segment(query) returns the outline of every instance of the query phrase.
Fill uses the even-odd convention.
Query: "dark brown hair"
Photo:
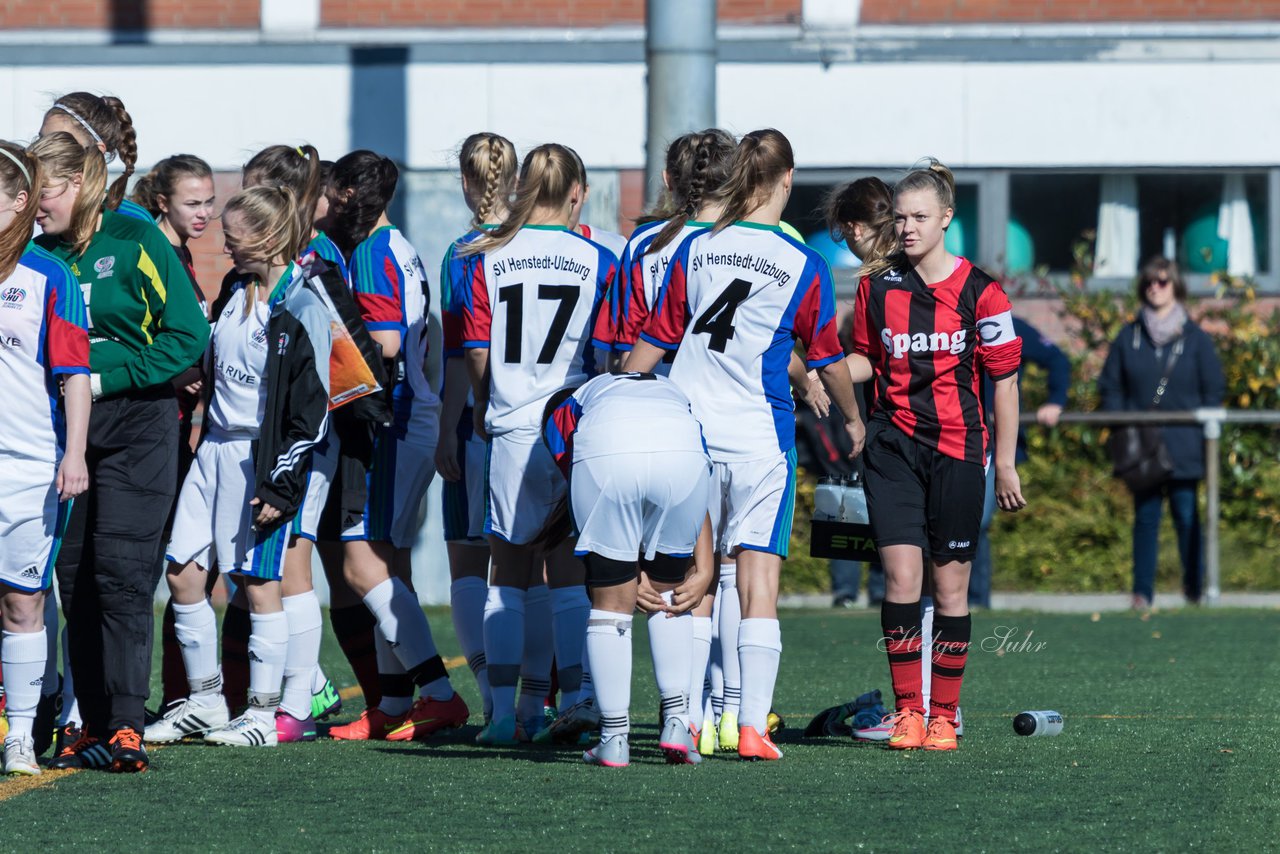
[[[330,217],[332,239],[348,259],[359,244],[367,238],[378,220],[390,205],[398,183],[399,170],[392,160],[369,150],[360,149],[346,154],[335,163],[331,188],[334,200]]]
[[[134,202],[146,209],[154,216],[160,216],[162,212],[158,200],[159,196],[173,197],[177,183],[187,177],[204,178],[212,178],[212,170],[208,163],[195,155],[185,154],[177,154],[160,161],[135,184],[132,196]]]
[[[824,199],[822,207],[823,216],[832,238],[845,241],[849,249],[853,250],[853,224],[862,224],[873,231],[872,248],[865,258],[859,258],[865,271],[869,266],[872,271],[897,251],[899,241],[894,224],[893,205],[893,189],[879,177],[864,177],[834,188]]]
[[[744,218],[763,204],[779,180],[795,166],[792,147],[786,137],[775,129],[767,128],[748,133],[741,139],[734,153],[725,182],[714,195],[724,203],[724,210],[713,226],[718,231]]]
[[[69,115],[75,124],[87,123],[103,144],[106,156],[118,156],[124,167],[124,173],[111,183],[106,198],[106,205],[115,211],[123,199],[130,176],[134,173],[137,160],[137,145],[136,134],[131,117],[120,99],[112,96],[99,96],[86,92],[72,92],[58,98],[47,113],[59,111]]]
[[[707,198],[713,196],[727,180],[736,145],[731,134],[716,128],[709,128],[697,133],[686,134],[672,143],[667,150],[665,163],[669,187],[659,208],[661,215],[667,222],[651,243],[648,252],[658,252],[674,240],[689,219],[693,219]]]

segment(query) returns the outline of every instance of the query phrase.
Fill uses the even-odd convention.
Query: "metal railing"
[[[1207,517],[1204,529],[1205,571],[1206,579],[1205,599],[1208,604],[1216,604],[1220,597],[1220,552],[1219,529],[1221,512],[1220,495],[1220,442],[1223,425],[1280,425],[1280,410],[1230,410],[1222,408],[1202,408],[1197,410],[1156,412],[1137,411],[1063,412],[1059,424],[1087,424],[1101,426],[1116,426],[1150,424],[1163,425],[1200,425],[1203,431],[1205,447],[1205,480],[1207,500]],[[1023,412],[1019,422],[1024,425],[1036,425],[1035,412]]]

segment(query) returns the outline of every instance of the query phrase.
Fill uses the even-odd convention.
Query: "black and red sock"
[[[885,600],[881,606],[881,618],[885,649],[888,657],[895,700],[895,709],[900,710],[909,708],[924,714],[922,695],[922,643],[920,602],[904,603],[895,603]]]
[[[375,631],[377,622],[372,612],[362,603],[347,607],[332,608],[330,612],[331,623],[337,640],[363,692],[367,708],[375,708],[383,695],[378,673],[376,640]]]
[[[971,637],[971,615],[957,616],[940,615],[935,612],[933,625],[935,635],[931,667],[930,717],[939,717],[954,722],[958,705]]]

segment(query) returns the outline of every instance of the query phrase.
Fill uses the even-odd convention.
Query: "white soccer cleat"
[[[664,724],[659,741],[659,746],[663,753],[668,764],[678,765],[683,764],[698,765],[702,760],[689,728],[673,716],[668,718]]]
[[[150,743],[171,743],[185,738],[203,735],[226,726],[229,721],[229,714],[225,701],[219,697],[216,705],[211,707],[197,706],[189,698],[174,704],[157,720],[145,728],[144,741]]]
[[[583,753],[583,760],[586,764],[611,768],[627,767],[629,763],[629,746],[627,736],[623,735],[614,735],[604,738],[599,744]]]
[[[203,740],[210,744],[243,747],[274,747],[278,745],[278,736],[274,720],[268,723],[264,723],[254,716],[247,713],[227,723],[224,727],[208,733]]]
[[[21,737],[12,736],[5,738],[3,752],[4,774],[9,775],[30,776],[43,773],[37,762],[33,739],[28,736]]]

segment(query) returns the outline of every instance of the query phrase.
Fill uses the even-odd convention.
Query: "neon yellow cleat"
[[[721,716],[719,723],[718,740],[718,750],[723,751],[729,751],[736,752],[738,748],[739,736],[739,727],[736,713],[725,711]]]
[[[699,733],[697,741],[698,751],[701,755],[707,756],[712,755],[716,752],[718,745],[716,726],[714,720],[704,720],[703,725]]]

